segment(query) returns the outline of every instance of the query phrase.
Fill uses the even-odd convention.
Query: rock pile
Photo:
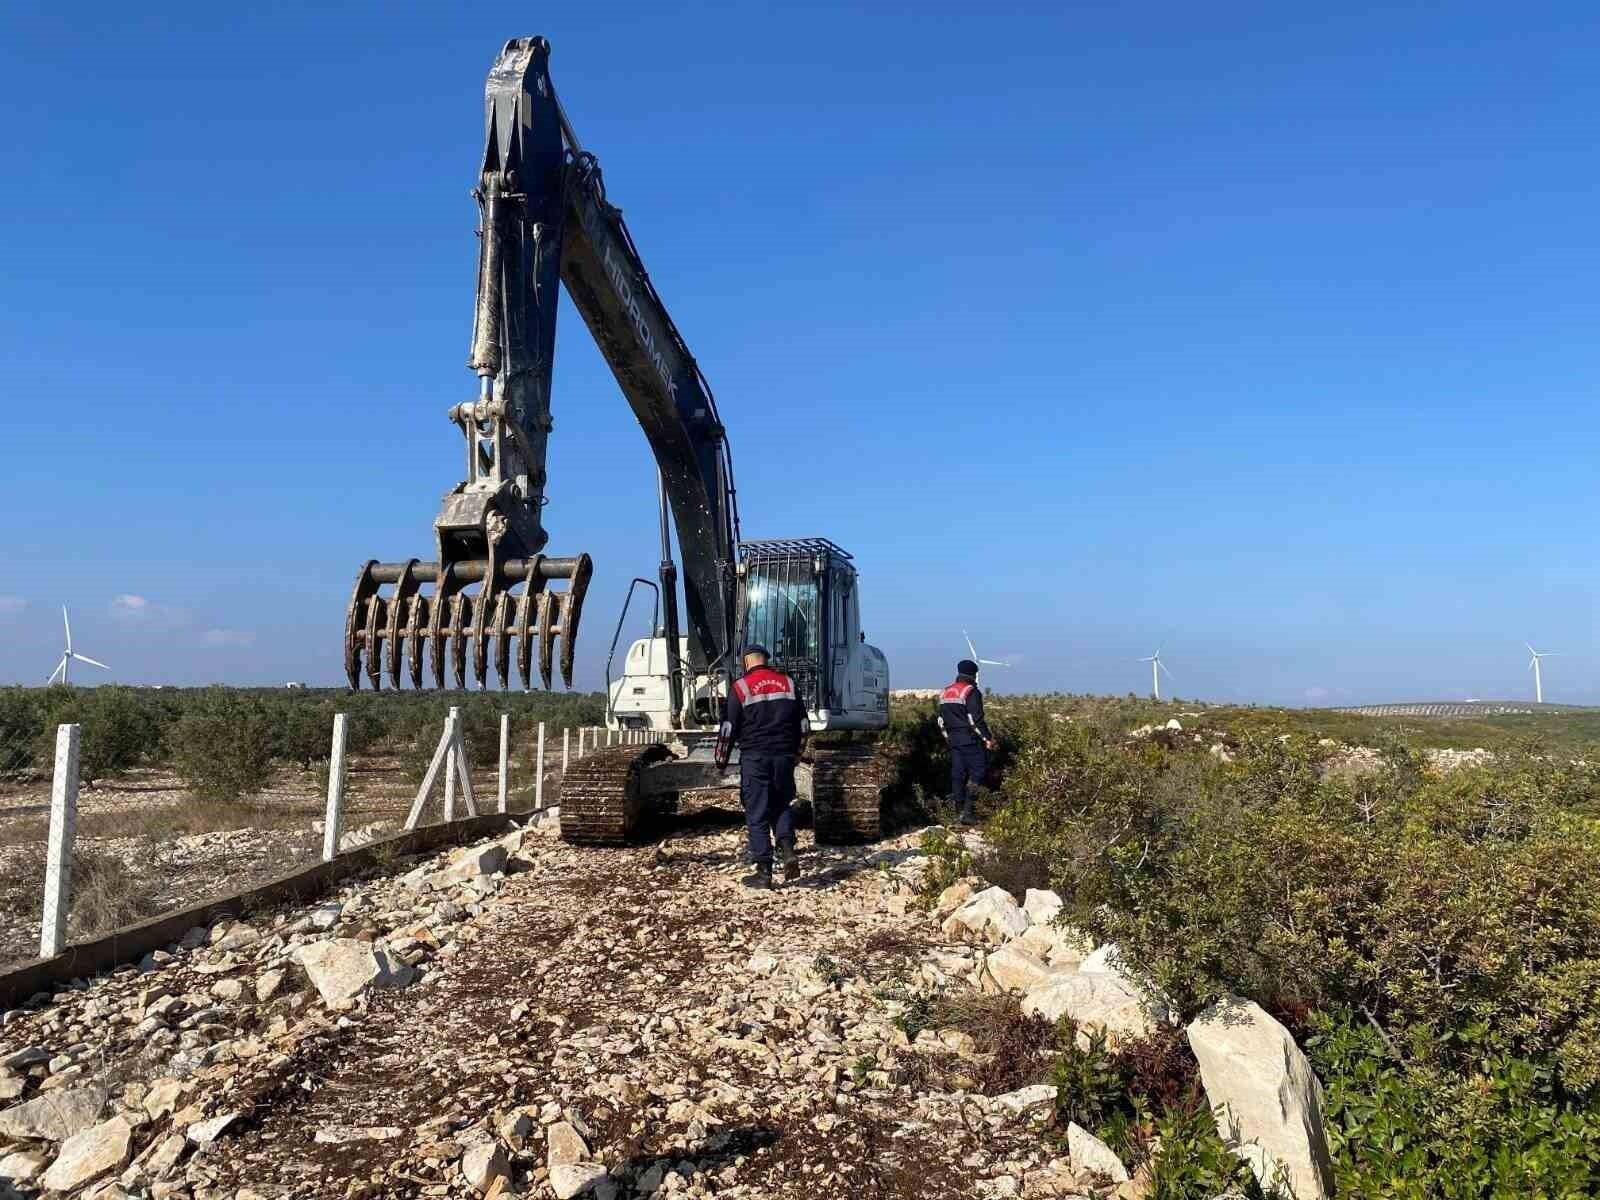
[[[925,862],[909,837],[858,850],[804,850],[805,879],[767,895],[742,890],[741,832],[691,825],[654,847],[577,850],[548,836],[549,824],[363,880],[316,904],[201,928],[142,962],[0,1016],[0,1197],[70,1195],[105,1200],[262,1200],[295,1197],[716,1197],[809,1200],[835,1196],[1040,1198],[1085,1195],[1098,1183],[1139,1194],[1084,1137],[1062,1151],[1038,1135],[1054,1108],[1054,1087],[1026,1077],[984,1094],[978,1080],[993,1077],[993,1048],[982,1026],[920,1027],[908,1018],[951,990],[1007,991],[1130,1031],[1161,1015],[1127,1006],[1115,958],[1059,924],[1060,900],[1041,891],[1023,899],[969,880],[946,892],[930,918],[915,903]],[[1253,1123],[1258,1106],[1244,1087],[1236,1104],[1238,1132],[1284,1163],[1294,1148]],[[1087,978],[1097,1007],[1067,990]]]

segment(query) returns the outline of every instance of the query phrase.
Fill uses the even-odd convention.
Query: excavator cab
[[[740,544],[739,581],[740,645],[765,645],[777,667],[793,677],[806,704],[814,731],[884,728],[888,721],[888,675],[886,659],[878,649],[866,644],[860,625],[857,577],[851,554],[825,538],[749,541]]]

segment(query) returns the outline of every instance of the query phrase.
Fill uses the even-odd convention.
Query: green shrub
[[[232,802],[260,793],[270,778],[273,747],[273,730],[261,701],[221,688],[212,689],[203,700],[190,706],[173,726],[170,736],[175,767],[194,797],[207,801]]]
[[[1151,1162],[1149,1200],[1205,1200],[1224,1195],[1235,1195],[1251,1200],[1259,1200],[1263,1193],[1249,1166],[1236,1157],[1218,1134],[1214,1118],[1203,1103],[1168,1109],[1155,1123],[1155,1137],[1159,1139],[1159,1149]]]
[[[1521,1200],[1525,1197],[1587,1197],[1600,1193],[1600,1100],[1573,1095],[1560,1086],[1558,1070],[1551,1063],[1517,1056],[1481,1024],[1444,1036],[1459,1052],[1406,1063],[1395,1058],[1372,1026],[1347,1014],[1319,1016],[1306,1048],[1325,1089],[1325,1119],[1340,1195],[1394,1197],[1398,1200]],[[1463,1071],[1446,1070],[1437,1065],[1441,1060],[1471,1064]]]

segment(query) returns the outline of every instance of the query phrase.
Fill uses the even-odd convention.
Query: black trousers
[[[952,802],[964,816],[973,817],[973,797],[969,788],[983,785],[987,774],[988,760],[987,750],[980,744],[962,745],[951,744],[950,748],[951,756],[951,790]]]
[[[795,797],[795,756],[741,753],[740,764],[741,799],[746,815],[749,854],[752,862],[771,864],[773,857],[772,840],[793,842],[795,835],[795,820],[792,807]]]

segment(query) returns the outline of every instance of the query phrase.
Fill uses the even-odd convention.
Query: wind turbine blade
[[[68,616],[67,609],[64,604],[62,608],[66,642],[66,649],[69,654],[71,651],[71,643],[70,622]]]
[[[55,682],[58,676],[63,674],[66,663],[65,656],[63,659],[51,673],[46,682],[47,686]]]
[[[975,660],[982,665],[992,665],[1007,666],[1012,665],[1007,662],[998,660],[991,660],[979,658]]]
[[[1525,645],[1531,655],[1537,657],[1538,654],[1529,643],[1525,643]]]
[[[1165,664],[1158,659],[1155,659],[1157,669],[1166,674],[1168,678],[1172,678],[1172,674]]]
[[[84,655],[74,652],[70,656],[79,661],[108,670],[110,669],[107,665]]]
[[[977,652],[968,632],[963,629],[963,635],[972,657],[977,660]]]

